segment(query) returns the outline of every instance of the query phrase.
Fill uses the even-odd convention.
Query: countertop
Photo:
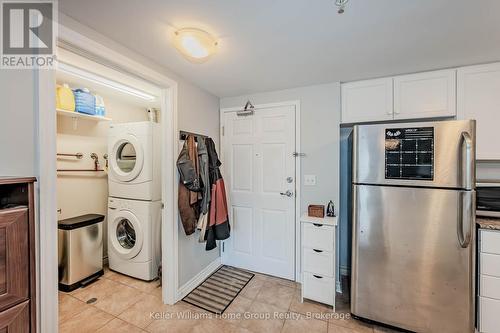
[[[483,229],[498,230],[500,231],[500,218],[489,217],[485,217],[477,216],[476,218],[476,222],[479,226],[479,227]]]

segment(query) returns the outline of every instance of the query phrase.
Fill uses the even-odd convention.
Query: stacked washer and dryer
[[[108,146],[109,170],[108,180],[109,184],[108,217],[108,257],[110,269],[140,279],[149,281],[157,278],[161,255],[161,177],[160,124],[152,122],[136,122],[134,123],[112,124],[109,130]]]

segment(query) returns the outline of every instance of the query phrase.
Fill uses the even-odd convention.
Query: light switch
[[[314,175],[304,175],[304,185],[307,186],[315,186],[316,184],[316,176]]]

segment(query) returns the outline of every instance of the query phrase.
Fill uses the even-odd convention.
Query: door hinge
[[[222,136],[226,135],[225,134],[225,126],[222,126]]]
[[[222,252],[225,252],[225,244],[223,241],[222,246]]]
[[[304,153],[294,152],[293,155],[295,157],[303,157],[307,154]]]

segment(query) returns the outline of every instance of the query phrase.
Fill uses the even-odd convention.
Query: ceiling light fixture
[[[343,14],[345,11],[345,7],[349,0],[335,0],[335,4],[338,8],[338,14]]]
[[[216,39],[207,32],[196,28],[184,28],[176,31],[174,34],[174,44],[177,50],[190,61],[194,63],[202,63],[208,60],[216,51],[218,43]]]

